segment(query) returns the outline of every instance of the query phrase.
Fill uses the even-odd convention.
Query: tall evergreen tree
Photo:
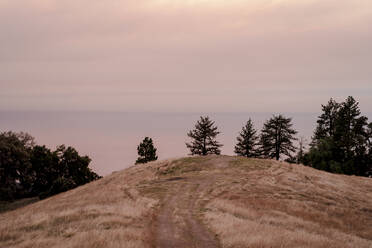
[[[322,109],[323,113],[318,117],[317,124],[318,124],[313,137],[312,142],[312,146],[317,144],[320,140],[330,136],[334,135],[335,131],[336,124],[338,117],[338,112],[340,108],[340,104],[335,101],[335,100],[331,98],[328,102],[327,105],[322,105]]]
[[[281,115],[277,115],[279,116],[274,116],[265,123],[263,128],[261,132],[260,142],[261,148],[261,154],[266,158],[274,158],[277,160],[279,160],[282,154],[291,157],[292,153],[296,151],[296,149],[293,144],[293,141],[297,139],[293,136],[298,133],[292,127],[291,118],[286,118]]]
[[[235,147],[235,153],[240,156],[251,157],[257,157],[258,153],[257,149],[258,141],[257,131],[254,129],[253,124],[251,119],[249,119],[246,124],[247,125],[243,126],[242,130],[237,138],[237,143]]]
[[[219,148],[224,146],[218,142],[215,138],[220,132],[217,131],[217,126],[214,126],[214,122],[210,120],[208,116],[204,117],[200,117],[195,126],[195,129],[188,132],[187,136],[193,139],[190,143],[186,143],[186,147],[190,149],[190,155],[202,155],[204,156],[210,154],[215,154],[219,155],[221,152]]]
[[[343,155],[342,159],[346,162],[352,158],[358,150],[358,146],[365,143],[365,129],[368,125],[367,121],[367,117],[362,116],[358,105],[359,104],[353,97],[349,96],[341,105],[338,112],[338,117],[336,121],[336,127],[334,135],[334,138],[337,144]]]
[[[307,163],[313,167],[331,172],[359,175],[367,175],[371,164],[369,161],[369,146],[368,121],[367,117],[361,115],[358,102],[353,97],[349,96],[344,102],[338,103],[331,99],[326,106],[322,106],[322,114],[317,121],[318,125],[314,133],[311,150],[307,155]],[[332,111],[332,122],[324,120],[328,120]],[[322,132],[318,130],[330,130],[327,132]]]
[[[152,139],[148,137],[145,137],[143,141],[141,142],[137,148],[138,154],[139,156],[136,162],[136,164],[142,163],[146,163],[152,161],[154,161],[158,159],[158,157],[156,154],[157,149],[154,147]]]

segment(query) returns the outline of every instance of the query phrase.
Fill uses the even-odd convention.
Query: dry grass
[[[137,181],[152,177],[152,173],[143,166],[137,166],[124,171],[115,173],[98,181],[89,184],[13,211],[0,214],[0,247],[81,247],[146,247],[149,221],[152,210],[157,201],[140,195],[136,187]]]
[[[182,200],[183,209],[176,209],[175,215],[194,211],[201,220],[217,235],[222,247],[361,247],[372,247],[372,179],[330,174],[302,166],[266,160],[252,159],[224,156],[210,156],[205,158],[186,158],[152,163],[134,166],[121,172],[117,172],[100,180],[76,189],[18,209],[0,214],[0,248],[8,247],[153,247],[156,240],[156,226],[152,222],[162,206],[160,202],[175,193],[179,195],[176,199]],[[172,189],[181,188],[188,184],[188,194]]]
[[[223,247],[359,247],[372,247],[372,179],[330,174],[302,166],[276,162],[271,162],[271,166],[263,170],[259,169],[233,176],[226,176],[222,185],[214,190],[215,197],[206,205],[207,210],[205,214],[206,221],[212,230],[218,234]],[[246,160],[247,167],[257,162]]]
[[[37,197],[33,197],[31,198],[27,198],[16,200],[12,202],[6,201],[0,201],[0,213],[9,211],[26,206],[35,202],[39,201],[39,198]]]

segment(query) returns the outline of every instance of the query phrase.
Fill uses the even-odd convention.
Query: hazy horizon
[[[36,140],[37,144],[44,145],[52,149],[61,144],[75,147],[81,155],[87,155],[92,159],[91,168],[101,175],[106,175],[133,165],[138,156],[136,148],[145,136],[152,137],[156,146],[160,160],[177,157],[187,156],[189,152],[184,144],[189,140],[186,133],[193,128],[200,115],[209,115],[222,133],[216,137],[223,145],[221,154],[234,155],[233,150],[238,134],[248,118],[252,119],[256,129],[260,131],[264,122],[275,113],[135,113],[113,112],[11,112],[0,112],[0,131],[29,132]],[[293,127],[299,132],[297,137],[303,136],[309,142],[314,129],[319,113],[283,113],[288,117],[293,118]],[[372,113],[361,113],[372,120]]]

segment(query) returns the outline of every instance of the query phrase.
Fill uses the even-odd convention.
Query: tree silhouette
[[[15,133],[10,131],[0,133],[0,200],[7,200],[26,196],[32,180],[30,171],[32,167],[29,154],[34,145],[34,138],[26,133]]]
[[[190,149],[190,155],[202,155],[204,156],[210,154],[215,154],[219,155],[221,152],[219,148],[224,146],[218,142],[215,138],[220,132],[217,131],[217,126],[214,126],[214,122],[210,120],[208,116],[204,117],[201,116],[197,122],[194,130],[189,131],[187,135],[192,139],[191,143],[186,143],[186,147]]]
[[[154,147],[152,139],[148,137],[144,137],[146,138],[141,142],[137,148],[138,154],[139,156],[137,160],[136,159],[136,164],[142,163],[146,163],[148,162],[157,160],[158,158],[156,154],[157,149]]]
[[[258,136],[256,135],[257,131],[254,128],[251,119],[249,119],[246,124],[247,125],[243,126],[242,130],[237,138],[237,143],[235,147],[235,153],[240,156],[251,157],[257,157],[258,155],[257,147],[258,143]]]
[[[322,109],[323,113],[318,117],[317,124],[318,124],[314,133],[314,135],[312,141],[312,145],[316,145],[320,140],[330,136],[334,136],[335,128],[338,116],[338,112],[341,105],[331,98],[328,102],[327,105],[322,105]]]
[[[277,160],[279,160],[282,154],[291,157],[292,153],[296,151],[296,149],[293,144],[293,141],[297,139],[293,136],[298,133],[292,127],[291,118],[286,118],[281,115],[277,115],[279,116],[274,116],[265,123],[263,128],[261,132],[260,142],[261,148],[261,153],[263,157],[270,158],[274,158]]]
[[[26,133],[5,132],[0,134],[0,200],[10,200],[25,197],[39,196],[40,198],[44,198],[59,193],[100,178],[100,177],[88,167],[91,160],[88,156],[80,156],[74,148],[70,147],[67,148],[63,145],[58,147],[56,151],[52,151],[44,146],[35,145],[34,138]]]
[[[32,165],[33,173],[34,180],[32,188],[36,195],[37,194],[43,193],[49,191],[52,186],[54,181],[57,179],[60,174],[59,165],[59,158],[57,152],[53,152],[45,146],[36,145],[33,149],[30,155],[30,161]]]
[[[331,99],[327,105],[322,105],[322,109],[323,113],[318,117],[317,126],[313,136],[310,151],[306,155],[306,164],[310,165],[315,168],[332,172],[365,176],[371,175],[372,169],[371,148],[370,144],[371,139],[370,126],[368,122],[368,118],[362,115],[359,108],[359,104],[353,97],[349,96],[344,102],[338,103]]]

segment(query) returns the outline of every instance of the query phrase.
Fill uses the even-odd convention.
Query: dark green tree
[[[18,198],[35,196],[46,197],[72,188],[100,178],[97,174],[90,170],[88,166],[91,160],[86,156],[80,156],[74,148],[70,147],[60,146],[53,152],[44,146],[35,145],[34,138],[25,133],[4,132],[0,134],[0,199],[5,200],[12,200]]]
[[[314,135],[312,141],[312,145],[316,145],[317,142],[327,137],[333,136],[335,132],[336,123],[338,118],[338,113],[340,106],[341,105],[331,98],[328,102],[327,105],[321,105],[323,113],[318,117],[317,124],[318,124],[314,133]]]
[[[32,150],[30,154],[30,161],[32,165],[32,172],[33,182],[32,189],[34,194],[37,195],[41,193],[46,192],[52,187],[53,183],[59,176],[59,157],[57,156],[57,152],[53,152],[45,146],[41,146],[37,145]]]
[[[66,191],[85,184],[98,179],[101,177],[91,170],[89,167],[91,160],[88,156],[80,156],[76,149],[72,147],[67,147],[67,148],[63,145],[57,147],[56,151],[54,151],[51,155],[48,150],[44,150],[44,154],[39,155],[39,157],[43,158],[50,162],[48,167],[44,168],[44,172],[51,177],[47,182],[48,186],[47,190],[39,193],[40,198],[43,198]],[[39,174],[38,178],[41,177],[42,179],[42,174]],[[57,158],[57,164],[54,163]],[[51,156],[51,158],[47,157]]]
[[[201,116],[197,122],[193,130],[189,131],[187,135],[192,139],[191,143],[186,143],[186,147],[190,149],[190,155],[202,155],[204,156],[210,154],[215,154],[219,155],[221,152],[220,147],[224,146],[216,140],[216,137],[220,132],[217,131],[217,127],[214,122],[210,120],[208,116],[204,117]]]
[[[318,117],[318,125],[314,133],[310,151],[307,155],[307,163],[313,167],[331,172],[364,176],[368,175],[371,165],[369,157],[370,150],[369,145],[369,126],[367,117],[361,115],[358,102],[353,97],[349,96],[344,102],[338,103],[331,99],[328,104],[322,107],[323,114]],[[332,112],[332,121],[323,121],[330,116],[329,112]],[[329,130],[326,132],[319,131],[321,130]]]
[[[295,146],[293,145],[293,141],[297,139],[293,136],[298,133],[292,127],[291,118],[286,118],[282,115],[274,116],[265,123],[263,128],[261,132],[260,143],[261,155],[266,158],[274,158],[277,160],[279,160],[282,154],[286,155],[287,157],[291,157],[296,150]]]
[[[58,155],[59,159],[59,167],[58,165],[59,175],[60,175],[66,178],[69,178],[73,180],[77,186],[85,184],[100,178],[97,174],[92,171],[89,167],[91,160],[88,156],[80,156],[76,149],[72,147],[66,147],[62,145],[58,147],[56,151]]]
[[[245,125],[237,138],[237,143],[234,151],[237,155],[241,156],[250,157],[256,157],[258,156],[258,152],[257,148],[258,142],[259,137],[256,135],[257,131],[255,130],[251,119],[249,119]]]
[[[136,164],[142,163],[146,163],[148,162],[157,160],[158,158],[156,154],[157,149],[154,147],[152,139],[148,137],[144,137],[146,138],[141,142],[137,148],[138,154],[139,156],[137,160],[136,159]]]
[[[359,146],[361,144],[365,144],[366,132],[366,128],[368,124],[368,120],[366,116],[362,116],[358,104],[359,104],[353,97],[349,96],[341,105],[338,112],[338,117],[336,121],[336,126],[334,136],[333,136],[337,146],[340,151],[342,155],[343,163],[348,161],[352,159],[358,152]]]
[[[0,199],[7,200],[28,196],[32,180],[31,173],[30,152],[34,144],[34,138],[26,133],[2,132],[4,133],[0,133]]]
[[[336,146],[333,139],[329,137],[326,137],[318,141],[316,146],[311,147],[309,153],[305,154],[305,160],[304,164],[308,165],[309,164],[314,168],[330,172],[337,173],[344,173],[342,166],[339,159],[335,156],[336,152]]]

